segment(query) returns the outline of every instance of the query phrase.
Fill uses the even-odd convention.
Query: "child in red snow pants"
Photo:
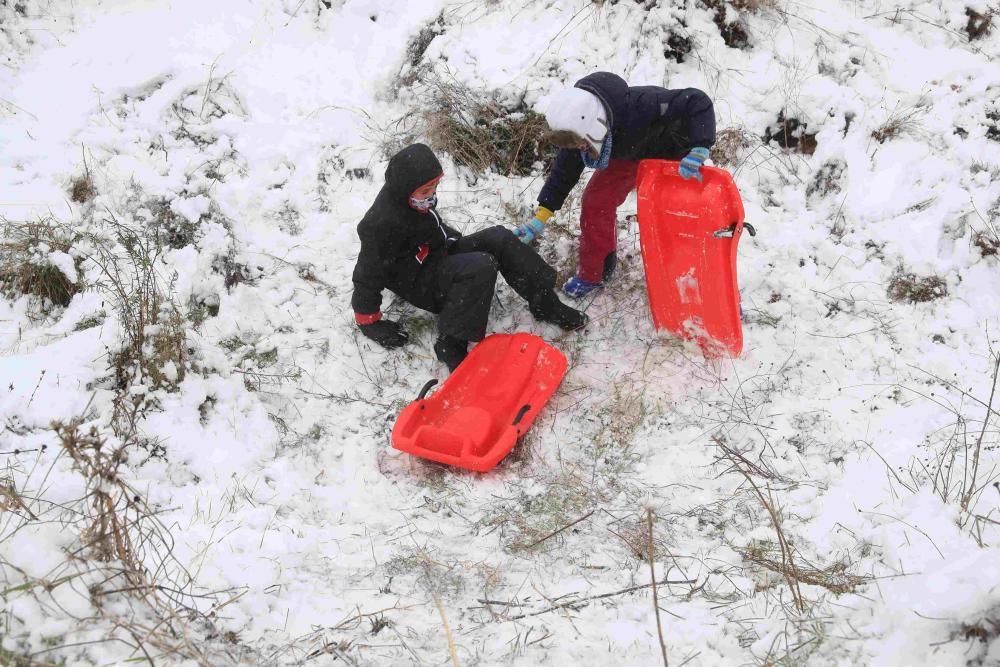
[[[615,252],[617,243],[616,216],[617,209],[636,186],[638,160],[619,160],[611,159],[607,168],[595,171],[583,193],[581,217],[581,234],[579,251],[580,255],[578,277],[588,282],[599,283],[603,280],[604,262],[608,255]]]

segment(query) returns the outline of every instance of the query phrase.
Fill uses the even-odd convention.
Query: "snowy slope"
[[[650,582],[651,543],[666,647],[672,664],[1000,665],[1000,500],[996,386],[1000,300],[997,234],[1000,210],[1000,54],[996,30],[970,41],[967,10],[997,11],[984,2],[739,2],[723,16],[746,31],[746,48],[728,47],[710,9],[698,2],[471,2],[176,0],[125,2],[27,0],[0,5],[0,216],[11,224],[47,219],[76,236],[67,252],[45,246],[38,255],[87,287],[65,307],[46,308],[24,295],[0,299],[0,459],[0,570],[3,574],[0,663],[311,664],[661,664]],[[740,242],[739,273],[747,324],[742,358],[707,363],[696,348],[653,332],[645,299],[633,194],[620,211],[620,276],[586,305],[593,324],[573,335],[536,323],[505,285],[494,303],[490,330],[538,332],[569,356],[571,371],[510,460],[488,475],[471,475],[423,463],[388,447],[393,419],[426,380],[446,371],[433,357],[434,319],[397,303],[391,309],[413,332],[408,348],[386,352],[357,334],[349,304],[358,222],[380,187],[388,150],[420,127],[427,72],[543,111],[552,93],[597,68],[617,72],[634,84],[700,87],[715,99],[719,128],[744,139],[727,161],[759,236]],[[129,335],[96,256],[103,242],[128,255],[120,229],[167,231],[154,273],[183,318],[183,355],[156,370],[167,380],[123,383],[109,367]],[[81,498],[125,482],[162,528],[132,555],[164,587],[186,582],[172,617],[101,579],[120,559],[97,564]],[[445,154],[440,211],[461,231],[525,221],[543,180],[541,163],[532,176],[475,175]],[[50,424],[76,418],[114,446],[130,443],[117,475],[90,486]],[[539,247],[564,277],[573,270],[580,186]],[[816,143],[812,153],[761,140],[780,117],[797,119]],[[122,394],[144,406],[133,437],[112,426]],[[75,202],[69,191],[85,175],[97,194]],[[913,301],[910,286],[934,298]]]

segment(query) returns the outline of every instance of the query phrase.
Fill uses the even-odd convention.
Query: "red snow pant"
[[[635,187],[639,160],[618,160],[612,159],[605,169],[595,171],[583,193],[582,203],[578,277],[589,282],[598,283],[602,281],[605,258],[617,249],[616,211]]]

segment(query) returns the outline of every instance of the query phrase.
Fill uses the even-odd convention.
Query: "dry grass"
[[[547,481],[543,492],[535,495],[521,494],[507,502],[501,503],[478,522],[482,535],[499,531],[500,539],[510,551],[517,552],[542,546],[550,547],[559,541],[555,536],[566,536],[561,529],[585,514],[592,505],[592,491],[584,472],[567,468],[557,476]]]
[[[736,549],[745,561],[757,567],[779,575],[786,580],[793,577],[803,584],[822,587],[837,595],[854,592],[861,586],[869,582],[870,578],[853,574],[848,571],[852,564],[843,559],[825,567],[817,567],[807,563],[799,556],[794,568],[786,561],[782,560],[778,545],[764,541],[753,541],[750,545]]]
[[[401,143],[409,143],[413,138],[423,135],[434,149],[450,155],[457,164],[467,167],[476,175],[490,171],[505,175],[530,175],[535,171],[536,163],[544,162],[555,152],[544,140],[548,129],[543,116],[533,111],[522,99],[512,101],[503,98],[500,92],[473,88],[424,67],[421,77],[412,87],[422,107],[413,117],[401,120],[398,126],[416,122],[416,126],[403,131],[396,141],[390,141],[386,148],[391,150]]]
[[[99,270],[101,277],[96,285],[106,293],[117,312],[124,332],[123,346],[109,359],[116,393],[114,423],[116,434],[125,439],[132,439],[136,433],[136,422],[146,408],[146,394],[136,394],[130,390],[139,383],[152,390],[160,389],[173,390],[183,381],[189,364],[186,340],[186,322],[169,296],[169,289],[162,286],[158,273],[158,266],[162,248],[156,235],[141,232],[121,223],[111,213],[105,221],[112,233],[101,237],[92,236],[93,252],[88,258]]]
[[[212,639],[221,636],[211,617],[200,611],[203,605],[218,613],[242,594],[230,592],[208,593],[196,588],[190,575],[173,554],[175,539],[140,494],[122,476],[131,443],[106,437],[99,426],[78,420],[51,425],[62,458],[66,456],[81,479],[82,496],[51,501],[44,492],[24,490],[38,485],[34,466],[29,473],[15,465],[3,486],[4,505],[12,509],[0,526],[0,545],[24,530],[55,524],[65,536],[65,557],[42,577],[30,576],[17,560],[22,555],[6,550],[7,558],[0,558],[0,595],[6,605],[43,609],[74,622],[57,634],[43,637],[44,650],[38,651],[37,629],[15,617],[0,617],[0,629],[5,637],[5,651],[0,651],[0,663],[16,665],[64,664],[82,660],[81,646],[106,642],[109,646],[126,647],[130,661],[171,664],[175,661],[203,665],[248,664],[246,648]]]
[[[993,9],[981,14],[971,8],[966,8],[965,12],[968,19],[966,30],[970,41],[980,39],[989,35],[992,29],[992,22],[994,14]]]
[[[840,160],[833,159],[824,163],[817,171],[807,187],[806,192],[807,198],[821,198],[840,191],[843,185],[844,175],[846,171],[846,163]]]
[[[973,238],[973,245],[979,249],[982,257],[996,256],[1000,250],[1000,241],[993,234],[981,231],[975,234]]]
[[[73,281],[51,262],[50,256],[52,252],[69,253],[78,238],[71,229],[48,219],[31,222],[16,223],[0,218],[3,225],[3,236],[0,242],[0,290],[9,297],[15,298],[22,295],[31,295],[50,305],[67,306],[82,287],[79,283]],[[74,258],[75,263],[79,269],[80,261]]]
[[[755,12],[765,10],[776,10],[779,6],[778,0],[730,0],[733,7],[737,10],[743,12]]]
[[[879,127],[872,131],[871,136],[881,144],[889,139],[898,137],[904,134],[918,130],[920,126],[920,119],[928,110],[924,100],[913,106],[893,111]]]
[[[755,137],[741,127],[730,127],[717,132],[715,144],[711,148],[711,158],[715,164],[721,167],[735,167],[741,162],[746,152],[754,143]]]
[[[75,203],[85,204],[96,197],[97,191],[89,171],[73,180],[70,185],[70,199]]]
[[[74,466],[88,482],[85,504],[88,510],[82,535],[85,549],[83,556],[102,562],[119,561],[126,565],[125,572],[129,585],[137,585],[134,574],[141,571],[141,563],[137,562],[134,547],[131,541],[126,513],[135,496],[130,489],[122,488],[119,467],[127,460],[126,445],[109,447],[94,425],[84,431],[79,420],[67,424],[55,423],[53,428],[64,450],[73,462]]]
[[[894,302],[921,303],[933,301],[947,296],[948,292],[946,283],[944,279],[936,275],[924,276],[919,276],[900,267],[894,274],[890,280],[887,290],[888,297]]]

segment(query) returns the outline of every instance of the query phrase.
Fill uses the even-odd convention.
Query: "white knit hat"
[[[602,143],[608,129],[605,109],[599,98],[595,95],[579,88],[573,87],[561,91],[552,98],[545,115],[548,126],[551,130],[571,131],[588,141],[597,151],[601,150]]]

